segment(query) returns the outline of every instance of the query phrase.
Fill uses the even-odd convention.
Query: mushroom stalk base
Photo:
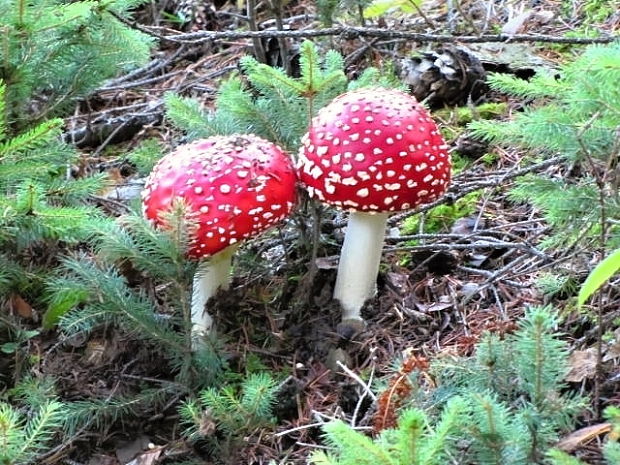
[[[360,312],[365,301],[374,296],[376,289],[376,282],[382,253],[382,249],[388,217],[388,213],[377,213],[373,214],[358,212],[351,212],[349,218],[343,246],[341,252],[334,294],[334,298],[340,301],[343,310],[342,321],[354,320],[362,321]]]
[[[213,320],[207,311],[206,307],[208,300],[216,294],[219,289],[228,289],[230,282],[231,264],[233,256],[238,246],[230,246],[206,260],[200,262],[197,269],[193,282],[191,315],[193,339],[199,339],[211,333],[213,328]]]

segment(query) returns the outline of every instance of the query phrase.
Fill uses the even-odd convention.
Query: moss
[[[495,164],[499,158],[499,154],[498,154],[494,152],[488,152],[483,155],[480,159],[485,165],[490,166]]]
[[[601,23],[608,19],[616,10],[616,0],[586,0],[580,11],[583,22],[582,27],[592,30],[587,24],[597,23]],[[570,0],[564,0],[562,4],[562,11],[564,16],[571,19],[574,15],[574,3]]]
[[[439,110],[434,113],[435,116],[440,119],[447,122],[452,126],[464,126],[474,120],[481,119],[494,119],[507,113],[508,109],[507,103],[501,102],[489,102],[473,107],[465,106]]]
[[[454,151],[452,154],[452,171],[453,175],[461,172],[470,167],[473,161],[469,158],[461,156],[458,152]]]
[[[481,192],[472,192],[450,205],[441,205],[434,208],[427,212],[424,221],[424,233],[437,233],[449,230],[456,220],[472,215],[476,211],[477,203],[481,196]],[[419,214],[406,219],[401,227],[400,231],[402,235],[418,234],[420,225]]]

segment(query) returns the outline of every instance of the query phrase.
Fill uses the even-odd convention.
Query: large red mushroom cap
[[[447,146],[436,125],[422,105],[413,97],[400,91],[380,88],[364,88],[340,95],[322,109],[312,121],[311,128],[302,140],[298,165],[298,173],[310,196],[335,206],[363,212],[385,212],[405,210],[434,200],[444,193],[450,181],[451,171],[451,161]]]
[[[189,257],[199,259],[212,255],[242,240],[258,234],[286,217],[293,208],[296,198],[295,188],[296,176],[289,156],[275,144],[253,135],[213,136],[181,146],[161,159],[148,177],[142,196],[144,215],[157,226],[165,226],[162,214],[170,209],[176,199],[182,199],[188,208],[188,216],[195,225],[188,252]]]

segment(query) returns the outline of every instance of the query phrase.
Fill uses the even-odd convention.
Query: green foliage
[[[568,346],[555,331],[557,320],[549,308],[536,308],[527,312],[515,333],[502,339],[495,334],[485,333],[477,344],[473,356],[453,358],[443,357],[434,361],[431,370],[437,387],[427,392],[414,388],[408,402],[398,402],[403,405],[396,428],[381,431],[374,440],[340,422],[329,423],[324,428],[327,443],[333,448],[333,452],[317,452],[312,457],[312,463],[341,465],[370,464],[408,465],[453,463],[460,465],[527,465],[540,463],[551,445],[558,439],[560,433],[568,431],[573,427],[577,414],[587,405],[584,398],[567,394],[563,379],[568,370]],[[412,381],[410,386],[420,386],[417,382]]]
[[[35,248],[53,249],[61,240],[63,244],[77,243],[88,236],[88,228],[93,222],[103,221],[95,208],[88,206],[85,200],[103,187],[105,179],[101,176],[77,180],[68,179],[65,174],[69,163],[73,162],[76,152],[60,140],[61,120],[50,120],[13,135],[5,112],[0,111],[0,212],[0,270],[0,293],[12,292],[29,293],[37,296],[45,279],[44,270],[37,267],[36,262],[28,259]],[[5,107],[7,87],[0,81],[0,101]]]
[[[185,426],[184,434],[189,440],[194,441],[201,439],[211,440],[212,446],[229,455],[233,447],[258,428],[270,425],[274,421],[272,409],[276,401],[276,395],[278,388],[276,381],[269,375],[263,372],[249,374],[238,384],[229,384],[218,388],[212,387],[200,392],[198,399],[190,400],[183,403],[179,410],[180,415]],[[214,428],[221,436],[214,442],[211,434]]]
[[[540,275],[536,280],[536,286],[545,297],[555,297],[559,295],[564,295],[571,296],[575,294],[578,288],[578,285],[575,278],[567,273],[557,272],[552,273],[548,272]]]
[[[351,17],[364,27],[365,23],[364,19],[368,16],[365,15],[365,8],[369,6],[372,2],[372,0],[317,0],[317,11],[322,24],[327,27],[331,27],[336,20],[343,17],[347,19]]]
[[[481,449],[486,454],[494,443],[493,457],[478,454],[475,463],[511,464],[530,463],[538,461],[551,443],[557,439],[560,432],[569,430],[575,422],[576,416],[585,406],[585,399],[565,393],[564,377],[568,370],[568,347],[555,331],[557,321],[550,308],[536,308],[527,312],[515,333],[502,339],[492,334],[485,334],[477,345],[474,358],[449,361],[438,361],[434,366],[440,388],[445,393],[463,395],[473,400],[480,412],[473,416],[477,419],[466,429],[475,442],[485,438],[489,440],[489,432],[482,434],[485,428],[494,428],[493,441]]]
[[[519,181],[511,195],[515,201],[528,201],[541,210],[556,232],[543,244],[549,246],[563,246],[578,240],[599,240],[603,208],[608,218],[620,216],[620,195],[610,170],[618,161],[618,140],[616,134],[620,121],[620,41],[607,45],[591,46],[576,60],[563,66],[559,71],[559,78],[552,74],[541,72],[529,81],[510,76],[498,74],[491,76],[489,81],[492,88],[523,98],[535,98],[536,102],[507,122],[476,121],[469,126],[475,135],[492,143],[521,146],[536,154],[546,156],[559,154],[565,158],[567,165],[580,167],[571,178],[551,178],[543,176],[528,176]],[[611,224],[608,229],[611,247],[620,245],[620,227]]]
[[[63,404],[54,400],[47,400],[37,407],[26,412],[22,412],[12,405],[0,401],[0,462],[4,465],[26,465],[35,463],[37,457],[49,447],[54,435],[61,428],[66,417]]]
[[[374,440],[355,430],[340,420],[328,423],[323,426],[325,441],[333,451],[327,452],[320,451],[311,454],[310,463],[321,465],[443,465],[456,448],[454,440],[458,432],[462,414],[466,407],[463,398],[453,397],[446,405],[435,426],[431,426],[429,416],[421,409],[410,408],[403,411],[400,416],[396,428],[383,430]]]
[[[543,241],[543,246],[550,246],[567,244],[576,241],[586,233],[591,237],[596,237],[600,233],[599,224],[601,211],[598,202],[598,194],[595,182],[589,176],[573,180],[569,183],[566,179],[556,179],[534,175],[528,175],[519,180],[516,186],[508,193],[511,199],[518,202],[530,202],[543,211],[545,218],[557,233]],[[608,200],[611,207],[615,201],[612,196]]]
[[[188,133],[190,139],[221,134],[254,133],[284,147],[291,153],[296,153],[299,147],[301,136],[306,132],[309,120],[323,106],[347,89],[343,58],[333,50],[328,51],[321,57],[317,48],[312,42],[306,41],[301,44],[300,67],[300,78],[292,78],[282,70],[262,64],[250,57],[241,59],[241,65],[247,85],[238,77],[234,77],[221,85],[216,103],[217,110],[211,114],[203,110],[195,100],[170,94],[166,98],[167,117],[176,125]],[[360,86],[379,85],[395,86],[393,80],[380,75],[376,70],[370,69],[348,87],[352,89]]]
[[[620,270],[620,249],[617,249],[599,263],[591,272],[584,283],[582,285],[578,297],[578,305],[580,306],[608,280],[616,273]]]
[[[106,2],[85,1],[69,2],[62,0],[0,0],[0,78],[8,85],[6,108],[11,121],[19,127],[57,115],[73,105],[73,100],[95,89],[102,81],[147,61],[150,55],[151,39],[146,35],[123,24],[118,17],[128,18],[130,10],[141,4],[145,0],[113,0]]]
[[[76,401],[65,404],[65,410],[67,417],[64,427],[64,432],[71,437],[81,429],[86,428],[102,431],[109,425],[121,420],[142,415],[146,412],[154,412],[168,404],[172,396],[183,392],[180,385],[163,383],[156,388],[146,388],[139,392],[131,395],[114,396],[101,399],[94,398]]]
[[[220,357],[221,349],[220,342],[212,338],[198,348],[193,347],[191,337],[190,290],[196,264],[185,258],[189,225],[185,220],[185,206],[177,203],[167,215],[167,230],[157,230],[147,221],[140,216],[133,214],[121,217],[114,221],[91,224],[89,232],[93,255],[75,254],[63,259],[60,267],[48,282],[46,296],[49,304],[46,321],[56,323],[65,336],[87,335],[100,328],[112,328],[127,337],[139,341],[161,360],[162,369],[170,373],[174,380],[159,382],[156,387],[146,386],[103,398],[88,398],[67,404],[68,419],[65,426],[66,433],[71,435],[84,428],[101,429],[136,416],[142,416],[170,404],[172,399],[221,382],[225,363]],[[136,276],[147,286],[134,287]]]
[[[206,344],[198,351],[191,351],[190,289],[196,264],[184,258],[188,234],[183,205],[176,205],[169,214],[167,221],[170,228],[164,231],[155,230],[146,220],[136,215],[123,216],[116,222],[102,223],[91,227],[92,241],[95,248],[96,261],[84,256],[66,258],[61,269],[48,286],[48,299],[55,318],[60,317],[60,327],[66,334],[87,333],[106,325],[114,325],[133,337],[150,344],[164,355],[179,383],[189,387],[211,385],[221,374],[222,364],[215,346]],[[124,272],[138,273],[155,287],[162,285],[167,291],[156,296],[132,288]],[[157,309],[172,309],[174,313],[166,315],[158,313]]]
[[[416,14],[418,10],[416,7],[420,7],[422,0],[399,0],[395,1],[387,0],[373,0],[369,5],[364,8],[364,18],[374,18],[382,16],[388,13],[394,14],[407,15]]]
[[[135,166],[140,176],[147,176],[157,162],[162,157],[163,148],[160,142],[155,139],[148,139],[141,142],[137,147],[127,154],[127,160]]]

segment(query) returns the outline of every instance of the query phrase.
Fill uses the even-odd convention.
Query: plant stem
[[[19,18],[19,25],[22,26],[24,25],[25,4],[25,0],[19,0],[18,6],[19,8],[19,14],[18,12]]]
[[[601,112],[596,112],[586,123],[580,130],[577,135],[577,140],[588,163],[593,177],[598,190],[598,198],[600,213],[600,251],[601,259],[605,257],[607,243],[606,239],[607,233],[606,186],[608,173],[610,173],[612,167],[613,153],[609,158],[607,166],[603,166],[603,174],[597,165],[592,154],[583,138],[583,134],[593,126]],[[596,315],[597,325],[597,332],[596,351],[597,357],[594,381],[594,391],[593,400],[596,418],[601,418],[601,384],[603,377],[603,366],[602,368],[604,326],[603,317],[603,293],[599,292]]]
[[[278,43],[281,61],[282,61],[282,67],[286,72],[289,76],[291,73],[291,64],[289,58],[287,39],[283,37],[278,37]],[[282,11],[282,0],[271,0],[269,3],[271,7],[273,13],[275,17],[276,27],[277,30],[282,31],[284,30],[283,16]]]
[[[343,311],[342,320],[361,320],[360,310],[366,300],[372,297],[376,291],[376,283],[387,221],[388,213],[375,213],[351,212],[339,263],[334,293],[334,298],[340,301]]]
[[[258,31],[258,28],[256,18],[256,4],[255,0],[247,0],[247,15],[249,26],[251,31]],[[267,64],[266,56],[264,48],[260,38],[252,38],[253,45],[255,50],[256,57],[259,62]]]
[[[210,334],[213,328],[213,320],[207,311],[206,307],[208,300],[216,294],[219,289],[228,289],[230,282],[230,274],[232,257],[239,246],[233,245],[212,256],[209,260],[201,261],[197,269],[194,279],[193,285],[191,314],[192,328],[192,333],[200,339],[206,335]]]

